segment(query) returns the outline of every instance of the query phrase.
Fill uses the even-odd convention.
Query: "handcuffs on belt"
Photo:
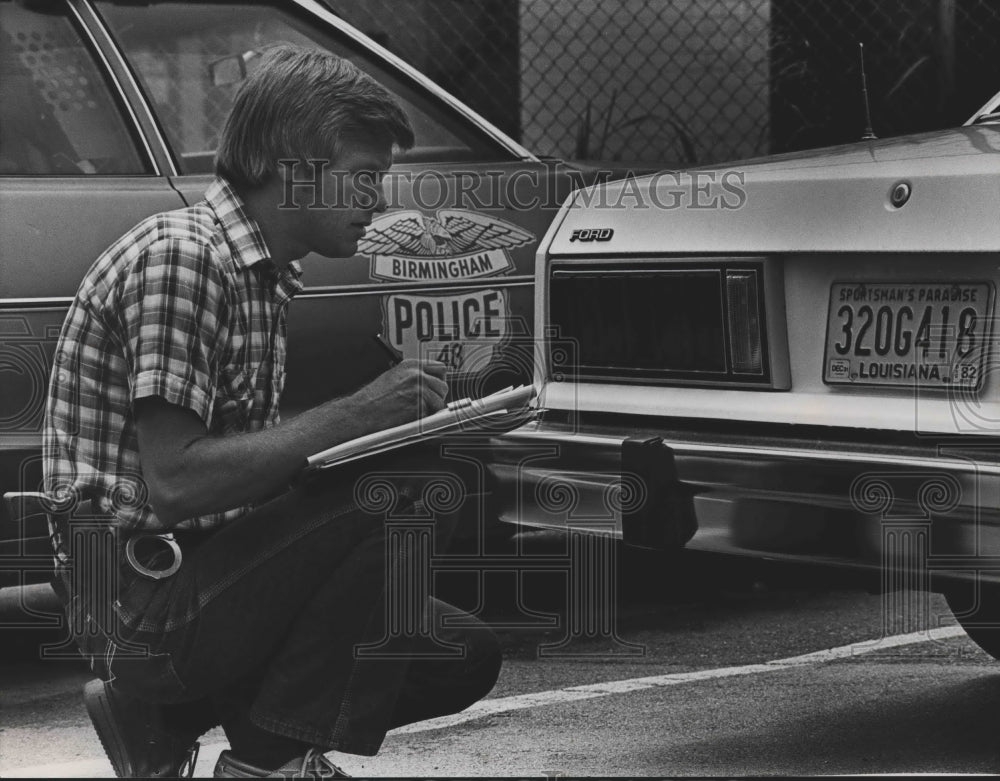
[[[182,552],[172,533],[165,533],[161,534],[137,534],[130,536],[125,545],[125,554],[127,562],[140,575],[153,580],[164,579],[173,575],[180,568],[182,560]],[[136,556],[135,549],[138,543],[151,538],[156,539],[166,544],[173,554],[173,560],[169,567],[159,570],[150,569],[141,564]]]

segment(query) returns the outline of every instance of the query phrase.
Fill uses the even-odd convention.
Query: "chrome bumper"
[[[881,572],[898,587],[926,585],[922,578],[983,579],[1000,583],[1000,447],[996,443],[840,441],[789,435],[781,436],[659,429],[648,420],[603,416],[602,422],[572,427],[564,423],[533,423],[496,438],[490,471],[499,519],[522,526],[553,528],[612,535],[649,548],[651,540],[665,540],[668,548],[673,533],[660,535],[658,526],[675,526],[672,514],[689,509],[697,526],[686,547],[698,550],[771,559],[856,567]],[[622,455],[627,443],[659,437],[659,447],[672,456],[645,464]]]

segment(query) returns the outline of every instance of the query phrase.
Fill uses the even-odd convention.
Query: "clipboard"
[[[444,409],[420,419],[360,437],[319,452],[307,458],[303,471],[303,477],[315,475],[326,470],[448,434],[459,432],[499,432],[509,430],[533,418],[538,409],[530,403],[536,398],[534,386],[508,387],[479,399],[466,398],[450,402]]]

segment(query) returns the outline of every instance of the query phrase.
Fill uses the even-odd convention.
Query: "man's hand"
[[[437,361],[421,361],[414,359],[407,359],[385,372],[368,385],[362,388],[357,394],[382,422],[384,427],[399,425],[436,412],[443,408],[448,391],[448,386],[445,380],[447,365]]]

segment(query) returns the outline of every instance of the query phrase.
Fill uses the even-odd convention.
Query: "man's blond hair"
[[[240,87],[223,130],[215,161],[216,172],[237,186],[248,188],[259,186],[279,171],[279,160],[337,160],[345,141],[352,140],[390,148],[410,149],[414,143],[413,128],[403,108],[392,93],[349,61],[324,50],[281,45],[268,49],[259,65]]]

